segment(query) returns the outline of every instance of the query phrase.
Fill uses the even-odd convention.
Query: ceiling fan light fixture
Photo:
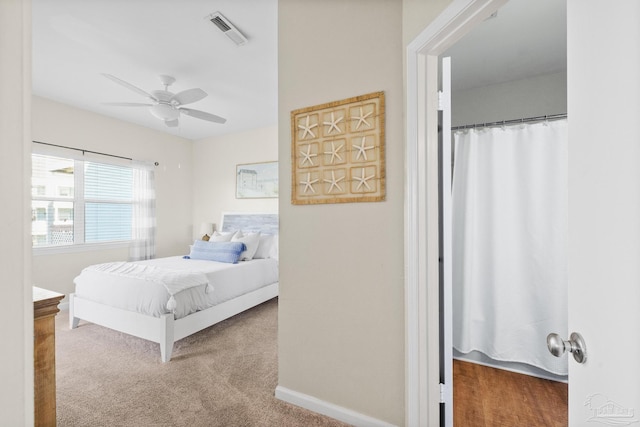
[[[149,93],[139,88],[116,77],[108,74],[102,74],[116,83],[145,97],[151,100],[152,104],[146,103],[133,103],[129,102],[121,103],[105,103],[109,105],[132,107],[148,107],[151,114],[164,122],[167,127],[177,127],[179,123],[178,119],[181,114],[185,114],[198,119],[220,124],[224,124],[227,120],[222,117],[203,111],[183,107],[184,104],[190,104],[201,100],[207,96],[206,92],[200,88],[195,88],[184,90],[175,94],[168,91],[168,87],[176,80],[172,76],[162,75],[160,77],[161,83],[165,86],[165,90],[156,90]]]
[[[163,103],[159,103],[149,108],[151,113],[151,114],[160,119],[165,121],[169,121],[174,120],[178,118],[180,114],[178,110],[172,106],[168,104]]]

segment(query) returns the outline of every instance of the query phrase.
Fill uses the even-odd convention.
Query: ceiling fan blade
[[[105,102],[107,103],[102,103],[102,105],[116,106],[133,107],[139,107],[143,106],[147,107],[149,106],[153,106],[153,104],[145,103],[141,103],[121,102]]]
[[[187,115],[197,118],[205,120],[216,123],[224,124],[226,121],[226,119],[203,111],[186,108],[180,108],[178,110]]]
[[[199,88],[187,89],[189,90],[182,91],[174,95],[170,100],[170,102],[176,101],[178,104],[182,105],[196,102],[206,97],[207,93],[203,90]]]
[[[103,76],[139,94],[155,101],[157,101],[157,100],[154,96],[139,88],[131,84],[112,75],[104,73],[102,73]]]
[[[179,120],[177,119],[173,119],[175,120],[165,120],[164,122],[166,126],[171,127],[177,127],[179,123]]]

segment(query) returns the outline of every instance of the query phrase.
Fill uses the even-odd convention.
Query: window
[[[58,192],[60,196],[73,197],[73,187],[61,186],[60,188],[59,186]]]
[[[39,154],[32,154],[32,239],[33,247],[44,247],[92,243],[99,243],[132,240],[133,190],[133,167]]]
[[[132,168],[113,165],[88,162],[84,163],[84,198],[85,242],[101,242],[119,240],[130,240],[132,227],[133,177]]]
[[[32,195],[35,196],[42,196],[46,194],[46,186],[42,185],[32,185]]]

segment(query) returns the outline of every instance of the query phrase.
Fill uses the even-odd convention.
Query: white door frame
[[[431,426],[439,424],[439,298],[438,294],[439,278],[438,177],[438,56],[504,4],[508,0],[453,0],[449,7],[407,46],[406,140],[405,165],[405,260],[406,372],[406,413],[405,426]]]

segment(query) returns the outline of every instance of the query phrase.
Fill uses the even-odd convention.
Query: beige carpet
[[[172,360],[165,364],[160,362],[159,345],[82,321],[78,329],[68,329],[68,311],[60,312],[56,319],[57,415],[58,426],[176,426],[346,426],[339,422],[278,400],[273,396],[277,383],[277,298],[175,343]]]

